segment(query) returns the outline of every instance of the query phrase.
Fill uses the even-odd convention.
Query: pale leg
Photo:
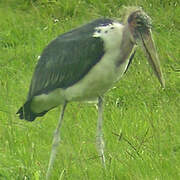
[[[46,175],[46,180],[48,180],[49,179],[52,167],[53,167],[54,161],[56,157],[57,152],[60,141],[60,129],[61,127],[64,114],[64,113],[67,103],[65,102],[62,108],[61,113],[59,118],[59,122],[58,122],[56,130],[55,130],[52,144],[52,148],[49,161],[48,168]]]
[[[96,139],[97,147],[98,152],[101,158],[102,163],[105,168],[105,163],[104,148],[103,134],[102,132],[103,116],[103,101],[101,97],[99,97],[98,100],[98,114],[97,129],[97,135]]]

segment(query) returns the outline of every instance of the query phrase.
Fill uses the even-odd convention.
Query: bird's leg
[[[54,162],[57,152],[60,140],[60,130],[62,123],[63,118],[65,109],[67,104],[67,102],[65,102],[62,108],[61,113],[59,118],[59,122],[58,122],[56,130],[55,130],[53,139],[52,144],[52,148],[49,161],[48,168],[46,175],[46,180],[48,180],[50,176],[51,170],[53,166]]]
[[[97,138],[96,136],[97,149],[102,161],[103,166],[105,167],[105,163],[104,148],[103,134],[102,132],[103,116],[103,101],[101,97],[98,97],[98,114],[97,129]]]

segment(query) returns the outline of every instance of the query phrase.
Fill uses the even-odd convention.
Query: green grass
[[[43,117],[31,123],[19,120],[15,113],[25,100],[27,95],[31,77],[39,55],[47,44],[58,35],[98,17],[120,17],[122,6],[136,5],[141,6],[153,18],[153,33],[166,81],[166,88],[162,89],[149,67],[143,53],[139,50],[128,72],[118,84],[116,88],[105,94],[104,113],[104,124],[103,128],[106,147],[107,169],[103,170],[96,150],[95,143],[97,111],[93,105],[76,103],[69,103],[65,115],[62,130],[62,141],[52,175],[52,179],[93,180],[99,179],[106,180],[143,180],[180,179],[180,60],[180,5],[178,0],[138,0],[132,1],[118,0],[77,0],[59,1],[37,0],[7,0],[0,3],[0,179],[9,180],[43,180],[46,172],[50,153],[52,137],[59,115],[60,107],[53,110]],[[122,132],[122,138],[118,137]]]

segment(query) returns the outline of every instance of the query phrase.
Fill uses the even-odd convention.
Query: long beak
[[[161,70],[160,63],[156,50],[153,39],[152,40],[152,35],[151,31],[148,31],[148,32],[141,34],[140,35],[143,47],[144,47],[144,50],[148,58],[149,63],[152,67],[153,70],[155,74],[162,86],[163,87],[165,87],[165,81]]]

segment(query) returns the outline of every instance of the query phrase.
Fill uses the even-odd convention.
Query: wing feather
[[[103,41],[99,38],[93,36],[95,29],[98,25],[106,25],[113,22],[109,19],[100,19],[79,28],[73,30],[58,37],[49,44],[44,50],[35,69],[35,71],[32,79],[28,96],[28,100],[32,99],[32,97],[43,93],[47,93],[57,88],[66,88],[74,84],[84,77],[89,70],[97,63],[99,62],[101,58],[104,54],[104,50]]]

